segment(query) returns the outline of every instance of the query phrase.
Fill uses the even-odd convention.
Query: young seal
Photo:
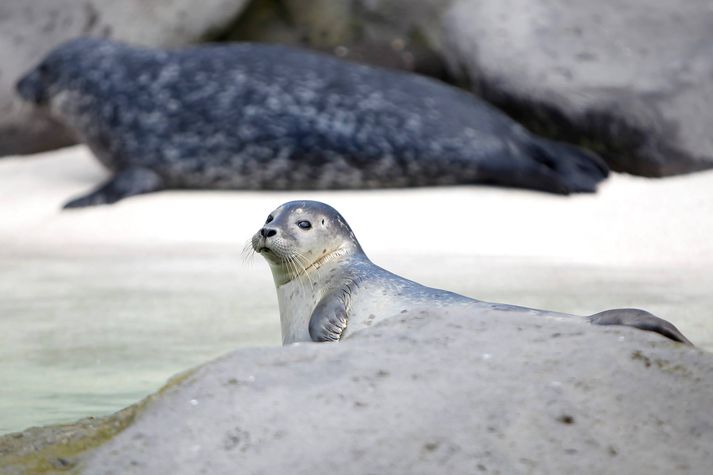
[[[418,75],[355,64],[325,55],[279,46],[259,44],[212,45],[173,50],[139,48],[108,40],[81,38],[59,46],[17,84],[18,94],[27,101],[48,108],[51,113],[70,126],[114,175],[98,189],[65,205],[70,208],[117,202],[125,197],[170,188],[219,189],[349,189],[486,183],[560,193],[593,192],[609,170],[596,155],[573,146],[538,138],[498,111],[466,92]]]
[[[689,341],[674,325],[643,310],[635,309],[619,309],[609,310],[587,317],[583,317],[510,305],[484,302],[446,291],[427,287],[401,277],[376,266],[366,256],[348,224],[336,210],[323,203],[311,201],[294,201],[283,204],[269,215],[264,226],[251,238],[252,249],[263,256],[270,265],[277,290],[280,313],[283,344],[304,341],[338,341],[349,334],[368,326],[378,319],[416,310],[437,307],[465,307],[475,312],[482,311],[574,318],[597,325],[622,325],[659,333],[675,341],[691,345]]]

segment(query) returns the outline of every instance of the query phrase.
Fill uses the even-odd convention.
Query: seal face
[[[251,244],[253,250],[263,256],[270,265],[277,290],[283,340],[284,344],[302,341],[337,341],[354,332],[370,326],[381,318],[437,307],[457,307],[492,313],[513,313],[578,320],[598,325],[623,325],[659,333],[675,341],[691,344],[674,325],[645,311],[637,309],[619,309],[609,310],[587,317],[583,317],[511,305],[480,301],[448,291],[430,288],[396,275],[373,264],[365,254],[348,224],[335,209],[323,203],[312,201],[294,201],[283,204],[269,215],[263,227],[252,237]]]
[[[17,91],[24,100],[47,109],[73,129],[104,165],[114,173],[114,177],[92,193],[67,203],[70,208],[114,202],[132,195],[171,188],[220,189],[349,189],[449,185],[483,183],[540,190],[555,193],[592,192],[609,171],[597,156],[576,147],[536,137],[497,110],[472,95],[435,80],[413,74],[355,64],[325,55],[276,45],[244,44],[203,46],[174,50],[139,48],[108,40],[81,37],[59,46],[17,84]]]

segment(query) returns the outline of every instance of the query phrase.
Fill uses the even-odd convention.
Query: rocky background
[[[203,0],[199,3],[188,0],[31,0],[5,0],[0,3],[0,156],[33,153],[57,148],[76,142],[70,131],[49,117],[22,104],[15,93],[14,86],[23,73],[30,69],[58,44],[75,37],[85,35],[107,37],[152,46],[178,46],[203,40],[226,28],[243,9],[248,0]]]
[[[47,0],[41,1],[7,0],[0,7],[0,155],[30,153],[71,143],[72,138],[62,126],[19,105],[12,87],[17,78],[57,43],[78,35],[100,35],[153,46],[171,46],[203,41],[258,41],[277,42],[309,47],[357,61],[417,71],[466,87],[501,108],[537,133],[586,146],[602,154],[614,170],[654,177],[685,173],[713,167],[713,136],[709,132],[713,119],[713,10],[707,0],[691,0],[682,4],[660,0],[604,0],[600,2],[549,0],[208,0],[198,3],[183,0],[111,1]]]

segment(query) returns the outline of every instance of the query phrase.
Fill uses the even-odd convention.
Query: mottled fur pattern
[[[419,75],[356,64],[321,54],[280,46],[260,44],[211,45],[172,50],[140,48],[104,39],[79,38],[59,46],[18,83],[18,92],[24,99],[49,110],[74,129],[104,165],[119,175],[127,170],[146,169],[156,176],[144,186],[104,188],[72,203],[71,207],[113,202],[129,195],[171,188],[267,190],[304,189],[353,189],[486,183],[528,188],[556,193],[591,192],[609,172],[598,156],[572,146],[537,138],[503,114],[468,93]]]

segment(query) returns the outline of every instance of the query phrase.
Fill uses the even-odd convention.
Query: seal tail
[[[609,176],[609,169],[605,162],[595,153],[573,145],[549,140],[542,138],[536,138],[529,143],[528,151],[531,157],[540,165],[545,167],[555,175],[566,194],[578,192],[595,192],[599,183]]]
[[[688,345],[694,346],[673,324],[646,311],[638,309],[628,308],[604,311],[587,317],[590,323],[597,325],[620,325],[633,327],[642,330],[656,332],[672,340]]]

